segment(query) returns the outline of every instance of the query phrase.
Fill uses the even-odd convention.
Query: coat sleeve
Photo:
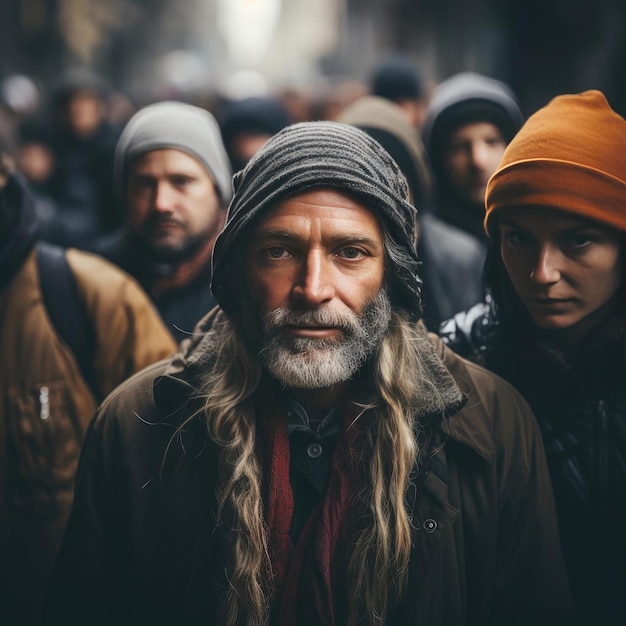
[[[519,394],[509,387],[511,413],[506,420],[495,420],[495,440],[499,448],[497,455],[498,471],[498,530],[494,598],[490,623],[494,625],[565,625],[574,623],[574,607],[561,550],[557,520],[549,472],[539,429],[529,407]]]
[[[71,249],[68,253],[68,259],[87,310],[88,318],[93,321],[94,359],[93,363],[94,377],[103,398],[123,381],[138,371],[176,351],[177,345],[165,326],[151,301],[134,279],[107,261],[95,255]]]
[[[127,603],[121,591],[129,587],[125,578],[128,568],[123,561],[128,549],[122,522],[125,518],[123,507],[124,497],[115,486],[123,464],[113,462],[120,452],[116,444],[115,428],[108,421],[102,407],[90,424],[82,451],[77,476],[73,507],[47,592],[42,622],[44,626],[82,624],[98,625],[124,623],[124,615],[128,616]]]

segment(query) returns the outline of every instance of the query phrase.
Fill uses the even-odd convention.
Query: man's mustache
[[[351,334],[359,327],[358,315],[350,312],[342,313],[328,309],[322,309],[306,311],[296,311],[285,308],[279,308],[264,315],[264,327],[266,332],[270,335],[278,334],[282,329],[289,326],[309,327],[330,327],[337,328]]]
[[[151,215],[145,223],[145,228],[151,229],[158,228],[164,226],[172,225],[183,226],[185,221],[171,216],[157,215]]]

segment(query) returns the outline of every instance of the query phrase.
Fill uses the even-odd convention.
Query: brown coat
[[[95,396],[81,374],[76,358],[56,333],[43,302],[37,267],[36,252],[34,248],[17,274],[0,294],[0,412],[0,581],[5,592],[8,583],[13,590],[6,593],[20,612],[19,623],[28,623],[26,616],[37,603],[37,596],[50,569],[71,503],[75,472],[82,442],[88,423],[97,408]],[[89,330],[94,340],[92,367],[98,394],[104,396],[133,373],[173,352],[177,347],[149,300],[133,279],[98,256],[70,249],[66,256],[76,284],[79,299],[92,326]]]
[[[155,365],[127,381],[102,406],[88,436],[79,472],[76,500],[49,594],[45,623],[84,624],[216,624],[219,589],[225,583],[223,570],[230,530],[215,527],[216,450],[201,420],[188,424],[165,453],[177,426],[200,407],[193,397],[194,353]],[[551,625],[572,623],[572,602],[563,566],[548,473],[538,429],[525,401],[506,382],[453,354],[432,336],[437,353],[428,359],[441,378],[440,392],[461,388],[467,401],[445,420],[441,415],[421,415],[422,424],[431,423],[431,451],[406,495],[415,533],[410,564],[409,592],[386,624],[444,626],[520,624]]]

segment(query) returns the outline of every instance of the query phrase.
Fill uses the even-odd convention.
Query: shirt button
[[[436,521],[432,519],[428,519],[423,522],[423,529],[428,533],[432,533],[436,530],[438,525]]]
[[[309,457],[314,459],[319,457],[322,453],[322,446],[318,443],[311,443],[307,448],[307,453]]]

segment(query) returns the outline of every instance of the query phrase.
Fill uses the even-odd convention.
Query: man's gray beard
[[[346,308],[345,313],[326,309],[303,311],[294,311],[287,309],[276,309],[263,317],[264,339],[261,355],[269,373],[288,388],[309,389],[321,389],[349,380],[379,347],[388,329],[391,317],[391,306],[386,290],[381,290],[377,296],[367,305],[362,315],[358,315]],[[303,325],[336,327],[342,330],[340,339],[323,339],[291,336],[282,332],[284,325]]]

